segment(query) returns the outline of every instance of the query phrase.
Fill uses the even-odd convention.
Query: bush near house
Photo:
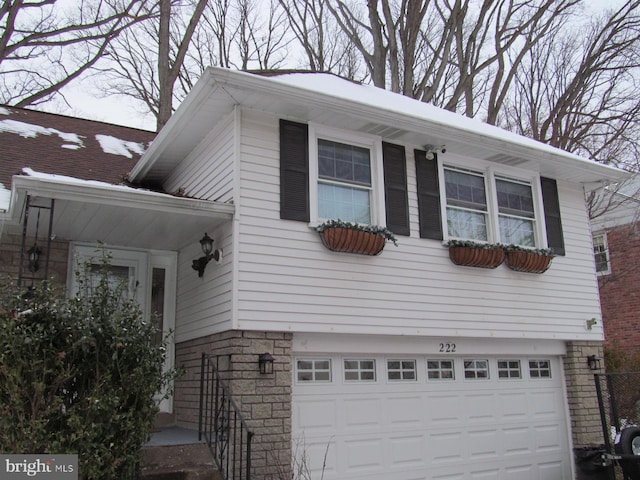
[[[109,278],[107,264],[103,262],[103,271],[81,282],[80,293],[69,299],[45,283],[28,294],[5,281],[0,287],[0,451],[7,453],[78,453],[80,477],[88,479],[134,478],[141,446],[148,438],[157,410],[154,394],[165,389],[175,372],[162,373],[166,343],[159,347],[154,340],[156,329],[152,323],[144,320],[135,300],[126,300],[126,286],[118,286]]]

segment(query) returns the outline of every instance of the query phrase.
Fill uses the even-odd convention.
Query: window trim
[[[534,208],[534,215],[532,219],[534,226],[534,237],[535,245],[529,248],[547,248],[547,237],[544,206],[543,202],[540,176],[520,169],[508,166],[496,166],[487,162],[480,162],[474,163],[474,168],[470,168],[463,163],[466,159],[453,157],[438,163],[439,184],[441,200],[441,213],[444,242],[451,239],[472,240],[481,243],[503,243],[501,240],[499,223],[500,215],[497,196],[496,178],[509,181],[521,182],[530,185],[532,192],[532,197]],[[487,241],[455,237],[451,236],[448,229],[447,204],[445,171],[447,168],[459,171],[483,176],[487,203]]]
[[[313,227],[328,219],[319,217],[318,210],[319,206],[318,191],[319,176],[318,167],[318,139],[327,140],[355,146],[368,149],[370,153],[371,181],[370,193],[370,216],[372,225],[386,225],[385,198],[382,146],[382,138],[378,136],[353,133],[309,122],[308,128],[309,154],[309,192],[310,214],[310,223]]]
[[[594,260],[594,267],[596,271],[597,276],[603,276],[611,274],[611,264],[610,253],[608,244],[607,233],[606,231],[600,231],[592,234],[592,244]],[[606,258],[606,269],[601,271],[597,271],[597,263],[595,259],[596,252],[595,251],[596,244],[595,242],[596,238],[602,238],[602,245],[605,247],[603,252]]]

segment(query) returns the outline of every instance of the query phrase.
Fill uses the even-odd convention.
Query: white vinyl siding
[[[406,147],[411,231],[411,237],[400,237],[398,248],[388,243],[381,255],[374,257],[334,253],[323,247],[318,234],[304,222],[280,220],[278,117],[262,113],[243,111],[239,194],[236,220],[239,254],[237,258],[235,329],[431,336],[573,339],[601,339],[602,328],[585,329],[585,319],[600,317],[599,299],[582,185],[558,182],[567,255],[556,257],[548,271],[541,275],[524,274],[510,270],[504,265],[494,270],[454,266],[441,242],[418,238],[418,217],[415,169],[412,146]]]
[[[204,278],[200,278],[192,268],[192,260],[203,255],[198,241],[204,233],[199,237],[185,240],[185,245],[178,255],[176,322],[175,335],[177,343],[230,329],[233,321],[232,292],[233,248],[232,225],[230,221],[219,229],[206,232],[215,240],[214,249],[222,248],[224,253],[224,261],[219,264],[213,262],[208,265]],[[233,112],[212,131],[192,153],[188,158],[183,161],[168,180],[165,189],[169,191],[177,191],[183,187],[188,195],[199,198],[228,202],[234,202],[235,147],[237,142],[236,132],[240,119]]]

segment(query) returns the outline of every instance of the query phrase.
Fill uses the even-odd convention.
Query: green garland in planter
[[[346,229],[362,231],[378,235],[382,235],[385,239],[392,242],[396,246],[398,246],[397,239],[394,234],[385,227],[355,223],[343,221],[339,219],[337,220],[328,220],[317,226],[315,230],[320,233],[329,228],[344,228]]]

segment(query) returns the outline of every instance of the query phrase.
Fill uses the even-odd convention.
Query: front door
[[[173,331],[175,322],[176,262],[177,256],[176,252],[134,250],[109,247],[104,248],[93,245],[72,244],[70,254],[71,259],[68,276],[70,292],[74,295],[78,290],[76,271],[87,264],[101,268],[103,255],[109,255],[109,278],[115,283],[126,282],[128,298],[135,298],[140,305],[146,319],[155,321],[159,331],[155,340],[158,344]],[[172,338],[168,336],[167,355],[164,367],[165,371],[174,366],[174,347]],[[172,398],[160,401],[160,412],[172,413]],[[157,401],[162,397],[159,392]]]

